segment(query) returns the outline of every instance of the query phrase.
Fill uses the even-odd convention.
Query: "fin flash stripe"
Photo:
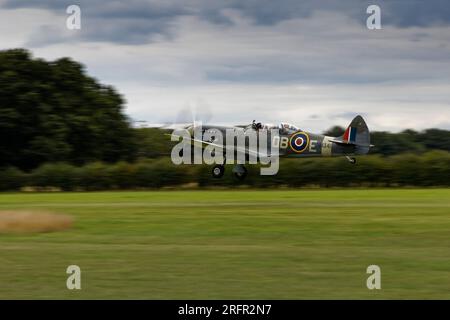
[[[349,143],[354,143],[356,139],[357,128],[353,127],[348,127],[344,134],[343,139],[344,142]]]

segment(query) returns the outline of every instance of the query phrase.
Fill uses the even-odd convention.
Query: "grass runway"
[[[44,211],[73,217],[73,228],[56,232],[23,234],[0,234],[0,299],[198,299],[345,299],[350,298],[389,299],[393,298],[450,299],[450,189],[355,189],[357,190],[160,191],[69,193],[0,193],[0,211]],[[66,267],[73,264],[81,267],[82,290],[66,289]],[[381,290],[367,290],[366,285],[366,267],[373,264],[381,267]]]

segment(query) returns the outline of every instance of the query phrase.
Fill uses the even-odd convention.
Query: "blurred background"
[[[178,187],[234,186],[243,184],[248,186],[331,187],[359,186],[364,187],[428,186],[448,186],[450,182],[450,130],[431,128],[418,131],[408,129],[394,133],[383,131],[371,131],[371,142],[376,146],[353,167],[344,158],[308,159],[282,159],[279,173],[275,176],[259,176],[256,166],[245,182],[237,182],[229,175],[219,181],[211,178],[209,167],[201,165],[177,166],[170,161],[170,152],[174,144],[166,134],[171,131],[158,128],[149,128],[133,122],[124,111],[124,99],[116,88],[101,83],[88,75],[83,65],[70,58],[62,58],[52,61],[34,58],[29,50],[22,49],[11,49],[0,52],[0,184],[0,190],[6,191],[23,190],[101,190]],[[336,126],[322,133],[333,136],[343,135],[344,128]]]
[[[76,1],[81,11],[81,29],[67,29],[69,1],[0,0],[0,215],[0,299],[106,299],[177,299],[423,298],[450,298],[450,194],[450,7],[447,1],[376,1],[381,10],[381,29],[367,29],[367,7],[375,1],[262,0],[188,0]],[[338,136],[357,113],[367,121],[375,147],[353,165],[344,158],[282,159],[277,176],[260,176],[258,166],[250,166],[246,180],[237,181],[228,169],[221,180],[211,178],[211,167],[204,165],[174,165],[169,157],[173,144],[160,125],[197,120],[214,124],[243,125],[255,119],[264,123],[291,122],[306,131]],[[382,290],[368,290],[366,267],[375,264],[381,266]],[[67,266],[78,265],[82,271],[82,290],[67,290]]]
[[[173,166],[169,158],[172,142],[157,125],[192,121],[193,109],[197,120],[217,124],[248,124],[254,119],[268,123],[290,122],[307,131],[339,136],[354,115],[361,114],[367,121],[375,148],[355,166],[350,166],[342,159],[283,160],[279,174],[268,178],[251,173],[243,185],[307,187],[322,186],[448,186],[450,139],[450,31],[449,6],[445,1],[378,1],[381,29],[370,30],[367,24],[372,13],[367,11],[371,3],[364,1],[282,1],[276,4],[271,1],[184,1],[136,0],[132,2],[79,1],[79,28],[68,28],[75,12],[68,10],[71,3],[51,1],[20,1],[0,0],[0,124],[0,190],[94,190],[199,186],[235,186],[239,184],[228,175],[219,182],[209,178],[209,168],[202,166]]]

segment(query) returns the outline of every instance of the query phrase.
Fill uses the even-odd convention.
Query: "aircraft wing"
[[[255,150],[250,149],[246,148],[241,148],[234,146],[233,149],[240,153],[251,155],[257,157],[265,157],[265,158],[269,157],[266,153],[262,153]],[[196,139],[191,139],[195,142],[197,142],[212,146],[223,150],[227,150],[227,146],[225,145],[221,145],[214,143]]]
[[[262,153],[255,150],[250,149],[246,148],[240,148],[235,146],[233,149],[239,153],[247,154],[256,157],[263,158],[267,158],[271,156],[266,153]],[[226,151],[227,149],[227,145],[223,145],[212,142],[197,139],[191,138],[190,141],[193,144],[197,143],[197,144],[213,146],[213,147]],[[184,137],[175,135],[175,137],[182,138]]]

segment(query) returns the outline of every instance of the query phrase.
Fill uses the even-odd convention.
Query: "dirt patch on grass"
[[[59,231],[69,229],[73,223],[72,217],[65,215],[39,211],[0,211],[0,233],[26,233],[49,232]]]

